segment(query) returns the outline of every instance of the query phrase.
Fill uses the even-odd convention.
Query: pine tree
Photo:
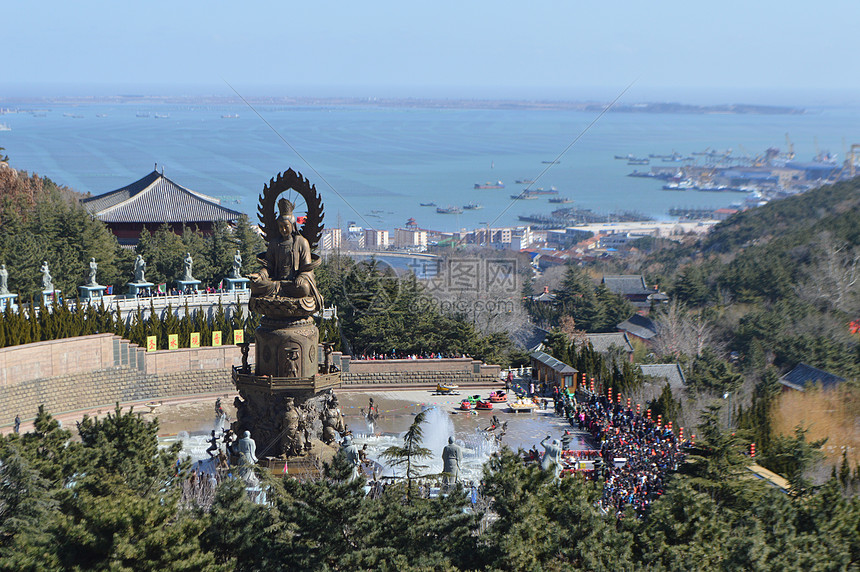
[[[432,453],[428,448],[420,446],[423,439],[423,430],[420,425],[426,420],[426,410],[418,414],[403,437],[404,446],[391,446],[383,451],[382,456],[389,461],[392,467],[403,467],[407,483],[406,498],[408,503],[411,499],[413,483],[412,482],[415,477],[419,476],[419,471],[428,467],[419,463],[420,460],[429,457]]]

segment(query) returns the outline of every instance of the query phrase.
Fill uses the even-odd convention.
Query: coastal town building
[[[368,249],[387,249],[389,246],[389,231],[385,230],[365,229],[365,237],[364,246]]]
[[[320,250],[337,250],[342,248],[342,242],[343,234],[340,228],[327,229],[329,228],[323,230],[323,232],[320,243]]]
[[[354,221],[350,221],[347,226],[346,237],[346,241],[348,249],[357,250],[364,249],[365,245],[365,236],[364,229],[356,224]]]
[[[153,232],[166,225],[177,234],[181,234],[184,226],[196,229],[205,234],[212,233],[216,221],[235,223],[242,214],[222,206],[218,199],[183,187],[155,170],[142,178],[119,189],[81,200],[83,205],[91,215],[105,223],[122,246],[133,246],[137,244],[141,233],[144,229]]]
[[[394,236],[394,246],[398,248],[416,249],[426,249],[428,242],[428,234],[426,230],[414,228],[396,228]]]

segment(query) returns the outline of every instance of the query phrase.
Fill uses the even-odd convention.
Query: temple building
[[[123,246],[136,246],[143,228],[152,233],[166,224],[177,234],[181,234],[183,226],[197,229],[206,234],[212,232],[216,221],[236,222],[241,216],[239,212],[223,207],[218,199],[188,189],[177,184],[156,170],[141,179],[122,188],[82,200],[83,206],[95,217],[105,223]]]

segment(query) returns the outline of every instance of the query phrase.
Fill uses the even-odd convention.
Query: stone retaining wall
[[[18,413],[24,421],[35,417],[39,404],[43,404],[49,413],[58,414],[97,408],[112,409],[116,402],[122,403],[216,392],[234,392],[230,369],[201,370],[169,373],[161,375],[148,375],[137,369],[121,367],[103,370],[26,381],[11,387],[0,388],[0,426],[10,426]]]
[[[469,384],[476,383],[490,383],[499,382],[499,377],[495,375],[482,375],[464,371],[428,371],[424,372],[396,372],[346,373],[342,374],[344,388],[350,385],[371,384],[411,384],[423,386],[434,386],[438,383]]]
[[[0,349],[0,426],[11,426],[17,413],[25,421],[33,419],[41,403],[49,413],[60,414],[91,409],[111,409],[115,404],[218,392],[232,392],[231,366],[241,364],[241,351],[234,345],[148,352],[112,334],[97,335],[42,342]],[[438,383],[468,384],[498,382],[499,366],[487,365],[470,358],[411,360],[383,360],[351,361],[343,355],[343,385],[386,384],[406,384],[420,386],[434,386]],[[248,360],[254,364],[254,347],[252,343]]]

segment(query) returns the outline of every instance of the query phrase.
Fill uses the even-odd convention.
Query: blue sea
[[[798,160],[811,160],[817,149],[828,149],[843,159],[843,147],[860,141],[860,112],[847,108],[814,108],[801,115],[655,114],[607,113],[586,131],[598,114],[563,110],[390,108],[353,106],[196,105],[163,103],[50,105],[17,104],[5,100],[3,107],[40,111],[4,114],[0,121],[12,129],[0,132],[0,142],[14,167],[47,176],[78,191],[99,194],[122,187],[151,172],[155,165],[179,185],[222,199],[224,205],[253,215],[264,183],[289,167],[307,176],[324,197],[327,227],[354,221],[365,228],[392,229],[414,216],[420,227],[448,231],[487,225],[517,225],[519,214],[548,214],[557,207],[545,199],[512,201],[509,196],[524,189],[515,179],[538,179],[532,188],[554,186],[576,206],[610,217],[617,211],[635,211],[659,219],[667,219],[670,207],[726,207],[745,198],[737,193],[664,192],[661,181],[625,176],[635,169],[648,170],[650,166],[630,166],[613,156],[681,153],[733,149],[735,155],[759,155],[768,147],[786,148],[786,133],[794,143]],[[484,208],[457,215],[437,214],[435,208],[418,206],[431,201],[442,207],[479,203]],[[474,190],[474,184],[502,180],[505,189]],[[564,153],[557,164],[544,164]]]

